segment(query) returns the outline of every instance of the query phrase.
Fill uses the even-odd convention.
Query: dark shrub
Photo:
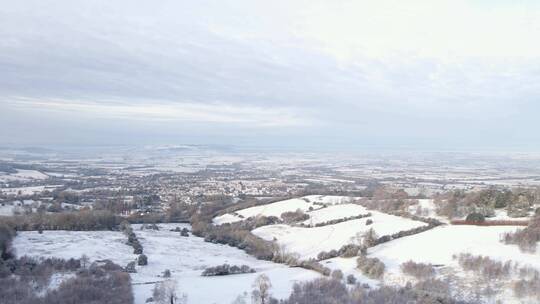
[[[218,266],[206,268],[202,273],[201,275],[204,276],[219,276],[236,274],[253,273],[255,272],[255,270],[246,265],[238,266],[235,265],[231,266],[228,264],[224,264]]]
[[[474,212],[475,213],[471,213],[466,217],[466,221],[476,223],[481,223],[485,221],[485,217],[484,215],[480,213]]]
[[[142,254],[140,256],[139,254],[137,261],[139,266],[144,266],[148,264],[148,260],[146,255]]]
[[[136,264],[133,260],[132,262],[130,262],[126,265],[125,270],[126,272],[131,273],[136,273]]]

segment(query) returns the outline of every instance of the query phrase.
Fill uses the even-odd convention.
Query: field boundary
[[[478,222],[474,221],[460,220],[452,220],[450,223],[453,225],[464,225],[485,226],[528,226],[529,222],[528,221],[518,220],[497,220]]]

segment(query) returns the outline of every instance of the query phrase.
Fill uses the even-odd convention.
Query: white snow
[[[10,195],[18,195],[20,191],[22,196],[23,195],[31,195],[35,193],[40,193],[46,190],[52,190],[59,186],[53,185],[48,185],[46,186],[30,186],[26,187],[8,188],[0,188],[0,192]]]
[[[216,303],[230,303],[239,295],[252,290],[252,284],[256,277],[262,273],[266,274],[271,280],[273,287],[271,291],[274,297],[283,298],[289,295],[295,282],[310,280],[321,276],[318,273],[300,268],[291,268],[284,265],[258,260],[233,247],[205,242],[201,237],[181,237],[180,233],[169,230],[176,227],[190,227],[185,224],[160,224],[161,230],[139,230],[139,225],[133,226],[136,233],[144,248],[144,252],[148,257],[148,266],[137,266],[137,273],[131,274],[136,304],[142,304],[151,296],[154,283],[164,279],[159,276],[166,268],[171,271],[172,277],[177,283],[179,292],[187,294],[189,303],[211,304]],[[17,255],[69,258],[79,258],[85,253],[91,261],[109,259],[122,266],[135,259],[136,255],[132,254],[133,249],[126,245],[126,236],[119,232],[101,231],[80,232],[66,231],[44,231],[43,235],[36,232],[19,232],[13,243]],[[255,269],[256,273],[214,277],[204,277],[200,275],[205,268],[220,265],[225,263],[236,265],[247,265]]]
[[[214,218],[213,221],[213,222],[215,225],[219,225],[228,223],[232,223],[242,221],[242,218],[238,216],[233,214],[228,213]]]
[[[0,175],[0,182],[18,181],[39,180],[43,180],[49,178],[49,176],[39,171],[35,170],[27,170],[17,169],[17,173],[7,174],[4,175]]]
[[[312,211],[307,213],[311,218],[303,222],[306,225],[314,225],[316,224],[339,219],[366,214],[371,212],[362,206],[354,204],[344,204],[342,205],[334,205],[324,208]]]
[[[0,216],[10,216],[16,213],[16,208],[18,207],[11,205],[3,205],[5,206],[0,206]]]
[[[291,211],[295,211],[299,209],[303,211],[307,211],[310,207],[317,208],[318,206],[314,205],[311,201],[307,201],[299,198],[290,199],[273,203],[249,208],[235,212],[247,218],[260,215],[265,216],[274,216],[279,217],[282,213]]]
[[[314,258],[322,251],[329,251],[333,249],[337,250],[344,245],[354,243],[358,243],[356,236],[364,233],[371,228],[380,236],[396,233],[400,231],[407,230],[426,225],[425,223],[383,213],[375,211],[371,211],[372,215],[371,217],[343,222],[337,224],[311,228],[295,227],[283,224],[264,226],[253,230],[252,233],[266,240],[273,241],[275,238],[280,246],[284,246],[286,251],[298,254],[302,258],[306,259],[310,258]],[[370,225],[365,225],[368,218],[374,222]]]
[[[540,270],[540,253],[522,253],[516,245],[507,245],[500,242],[500,235],[506,232],[512,232],[520,228],[509,226],[453,226],[449,225],[438,227],[422,233],[398,239],[368,249],[369,256],[381,259],[385,264],[389,275],[385,275],[385,279],[390,276],[399,281],[400,273],[400,264],[410,260],[421,263],[428,263],[449,266],[457,266],[457,262],[451,256],[455,254],[466,253],[488,256],[493,259],[501,261],[513,260],[523,265],[529,265]]]
[[[294,282],[314,279],[321,276],[315,272],[299,268],[291,268],[284,265],[258,260],[242,251],[233,247],[205,242],[202,238],[192,236],[188,237],[181,237],[179,233],[168,231],[175,227],[189,227],[189,225],[181,224],[160,224],[161,230],[138,230],[134,224],[135,231],[143,246],[149,262],[148,266],[137,268],[138,273],[133,275],[133,284],[163,280],[159,276],[166,268],[172,272],[172,278],[176,280],[180,291],[187,294],[189,303],[231,303],[239,294],[252,291],[252,284],[256,277],[262,273],[266,274],[271,280],[273,286],[272,291],[274,297],[283,298],[290,294]],[[201,277],[201,273],[205,268],[220,265],[225,263],[232,265],[247,265],[255,269],[257,273],[210,277]],[[153,285],[142,284],[133,286],[137,303],[143,303],[150,296]]]
[[[64,231],[44,231],[41,235],[36,231],[26,231],[18,232],[16,237],[13,242],[13,246],[18,257],[26,255],[31,256],[50,257],[54,257],[67,259],[72,258],[79,258],[85,254],[92,261],[108,259],[122,266],[135,259],[136,255],[132,254],[133,249],[125,244],[127,239],[125,235],[120,232],[108,231]]]
[[[310,195],[305,197],[289,199],[259,206],[252,207],[240,210],[232,214],[227,214],[219,216],[213,219],[213,223],[217,225],[241,221],[245,218],[256,216],[273,216],[280,217],[281,214],[285,212],[293,212],[299,209],[306,212],[311,208],[314,209],[318,209],[322,207],[321,204],[333,205],[350,203],[354,198],[343,196]]]

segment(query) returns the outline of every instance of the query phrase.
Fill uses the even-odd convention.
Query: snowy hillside
[[[181,237],[179,232],[168,231],[174,228],[190,227],[184,224],[159,224],[160,230],[139,230],[139,225],[134,225],[134,230],[144,247],[144,251],[148,258],[148,266],[137,266],[137,273],[131,274],[136,304],[143,304],[151,295],[154,282],[164,280],[160,276],[166,268],[171,271],[171,277],[176,280],[179,292],[187,294],[189,303],[211,304],[216,303],[230,303],[239,295],[252,290],[252,283],[259,274],[264,273],[271,279],[273,285],[272,294],[279,299],[288,296],[294,282],[310,280],[321,276],[318,273],[300,268],[291,268],[284,265],[258,260],[233,247],[205,242],[201,237]],[[62,231],[45,231],[42,235],[35,232],[19,232],[13,244],[18,255],[46,257],[79,258],[85,253],[91,261],[109,259],[122,266],[136,259],[136,255],[132,254],[133,249],[126,245],[126,236],[119,232],[100,231],[84,232]],[[211,277],[204,277],[200,275],[205,268],[224,264],[247,265],[256,270],[256,273]]]

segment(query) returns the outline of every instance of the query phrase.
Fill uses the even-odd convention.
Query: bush
[[[372,216],[371,212],[366,214],[361,214],[356,216],[352,216],[343,218],[336,219],[318,223],[313,226],[315,227],[319,227],[337,224],[340,223],[352,220],[364,218]],[[304,226],[302,222],[301,226]]]
[[[134,273],[138,272],[136,270],[136,264],[133,260],[132,262],[130,262],[126,265],[125,270],[126,272],[130,273]]]
[[[349,289],[346,285],[339,281],[326,279],[316,279],[316,280],[294,284],[292,292],[288,299],[284,300],[279,303],[288,304],[355,304],[359,303],[366,304],[407,304],[411,303],[424,304],[452,304],[463,303],[450,298],[447,292],[448,288],[448,284],[438,280],[432,280],[427,283],[431,286],[420,285],[401,288],[389,287],[383,287],[367,291],[363,286],[356,286]]]
[[[471,213],[466,217],[466,221],[474,223],[481,223],[485,221],[485,217],[483,214],[474,212],[475,213]]]
[[[166,269],[163,273],[162,277],[163,276],[165,278],[169,278],[171,277],[171,273],[169,269]]]
[[[355,276],[353,274],[349,274],[346,279],[347,280],[347,284],[356,284],[356,280],[357,281]]]
[[[309,260],[300,262],[298,266],[306,269],[315,271],[325,276],[329,276],[331,273],[331,269],[322,265],[322,264],[316,261],[316,260],[311,259]]]
[[[348,244],[343,246],[338,250],[338,255],[341,257],[354,257],[362,253],[363,249],[363,247],[358,245],[352,244]]]
[[[286,223],[290,224],[303,221],[309,219],[309,215],[305,214],[302,210],[298,209],[296,211],[292,212],[285,212],[280,215],[281,219]]]
[[[142,254],[140,256],[139,254],[137,261],[139,266],[146,266],[148,264],[148,260],[146,255]]]
[[[192,223],[192,232],[194,235],[204,237],[205,241],[210,242],[229,245],[243,250],[261,260],[272,260],[276,251],[276,245],[270,241],[266,241],[252,234],[250,230],[246,229],[245,223],[237,223],[215,226],[208,222],[195,220]]]
[[[332,250],[328,252],[324,251],[321,252],[317,255],[317,259],[320,261],[333,258],[338,256],[338,251],[334,250]]]
[[[377,258],[369,258],[365,256],[361,255],[357,260],[357,268],[361,270],[363,274],[371,278],[378,279],[382,278],[383,274],[384,276],[385,267],[384,263]]]
[[[513,288],[514,295],[519,298],[528,297],[533,298],[540,302],[540,277],[535,277],[529,280],[525,279],[521,279],[514,283]]]
[[[459,264],[464,270],[473,271],[479,274],[484,278],[491,279],[497,279],[509,277],[513,268],[513,264],[510,260],[504,263],[499,261],[494,261],[488,257],[480,256],[476,256],[466,253],[453,258],[457,258]]]
[[[326,303],[349,303],[349,294],[346,286],[339,281],[335,280],[321,279],[316,279],[316,280],[308,282],[294,284],[292,292],[288,299],[283,302],[286,304],[303,304]]]
[[[434,267],[430,264],[419,263],[415,263],[415,262],[411,260],[401,264],[401,268],[402,272],[408,275],[410,275],[418,279],[425,279],[431,277],[435,275],[435,271]]]
[[[540,216],[535,216],[531,220],[526,228],[519,230],[513,233],[505,233],[501,239],[507,244],[515,244],[519,246],[520,250],[527,252],[536,252],[537,244],[540,240]]]
[[[255,270],[246,265],[238,266],[234,266],[236,265],[231,266],[228,264],[224,264],[218,266],[206,268],[202,273],[201,275],[204,276],[216,276],[231,275],[236,274],[255,273]]]
[[[129,274],[123,272],[122,268],[109,261],[99,264],[94,263],[89,269],[82,269],[80,261],[72,259],[66,260],[53,258],[49,259],[38,259],[23,257],[19,259],[12,259],[8,261],[11,274],[0,278],[0,298],[4,304],[47,304],[66,303],[89,304],[103,303],[120,304],[133,304],[133,294]],[[48,290],[51,274],[68,272],[73,273],[75,277],[62,282],[57,289]],[[36,289],[41,290],[39,297],[36,293]]]

